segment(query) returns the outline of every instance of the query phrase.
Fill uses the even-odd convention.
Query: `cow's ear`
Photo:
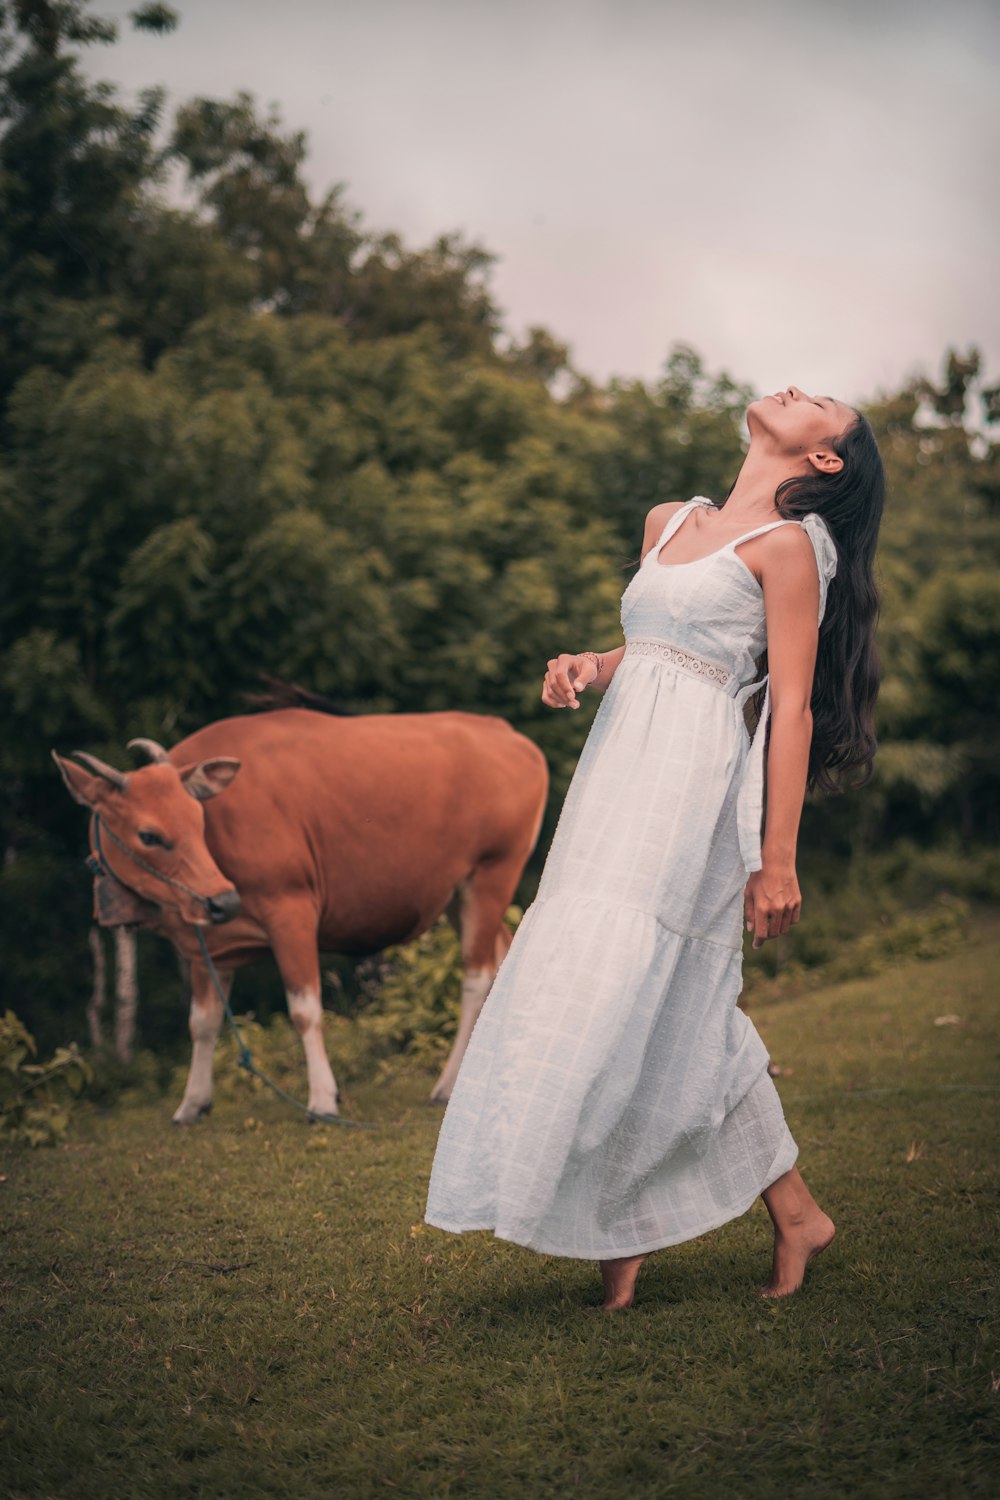
[[[239,771],[241,763],[238,759],[227,757],[218,757],[197,764],[179,768],[178,774],[187,792],[201,802],[207,801],[226,789]]]
[[[52,749],[51,754],[73,799],[82,805],[92,808],[99,799],[99,792],[101,779],[81,766],[61,757]]]

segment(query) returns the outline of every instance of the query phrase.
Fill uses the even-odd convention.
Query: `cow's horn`
[[[146,754],[152,764],[169,764],[169,758],[165,749],[156,742],[150,739],[141,737],[132,739],[126,743],[129,750],[137,750]]]
[[[124,791],[127,786],[127,778],[125,774],[94,756],[84,752],[73,751],[73,757],[93,773],[105,779],[119,790]]]

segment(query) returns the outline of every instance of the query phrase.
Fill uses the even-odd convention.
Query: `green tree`
[[[118,32],[113,23],[89,16],[81,0],[16,0],[0,9],[0,182],[0,400],[30,365],[43,362],[65,371],[92,345],[95,329],[116,325],[137,227],[143,216],[145,195],[160,180],[161,159],[155,143],[164,97],[162,89],[145,90],[134,110],[126,109],[107,86],[88,86],[77,66],[75,47],[114,42]],[[168,30],[174,21],[168,6],[144,6],[134,15],[135,26],[156,31]]]
[[[657,503],[685,501],[698,493],[722,501],[734,481],[744,454],[743,415],[753,394],[749,387],[735,384],[726,374],[710,377],[697,353],[684,344],[675,345],[659,382],[651,387],[640,381],[613,383],[608,394],[608,415],[615,435],[599,465],[600,489],[608,517],[617,527],[626,547],[635,550],[647,511]],[[591,404],[590,392],[583,392],[583,400]]]
[[[418,250],[364,227],[338,187],[314,204],[303,181],[306,142],[242,93],[232,101],[193,100],[167,125],[157,90],[131,110],[79,72],[78,49],[114,37],[78,0],[21,0],[0,12],[0,432],[6,437],[0,469],[0,686],[6,706],[0,756],[0,926],[6,991],[47,1045],[65,1039],[66,1015],[83,1016],[89,895],[80,867],[81,817],[54,780],[47,748],[86,748],[120,765],[126,739],[143,734],[170,742],[211,719],[242,711],[262,672],[298,680],[360,711],[463,709],[502,714],[545,749],[554,791],[540,855],[596,705],[570,716],[544,710],[539,697],[545,662],[556,651],[617,643],[620,596],[637,559],[646,511],[661,501],[725,495],[743,457],[743,413],[752,393],[677,344],[657,381],[596,385],[574,371],[570,351],[542,327],[505,339],[489,290],[490,254],[452,234]],[[870,404],[891,479],[881,553],[885,674],[876,783],[864,797],[810,805],[805,843],[838,863],[902,836],[930,841],[994,828],[997,592],[1000,402],[974,351],[947,353],[940,380],[918,379]],[[176,979],[169,957],[147,948],[143,984],[146,1034],[177,1035]],[[182,164],[191,199],[183,210],[163,200],[165,163]],[[173,24],[167,7],[145,5],[139,19],[155,31]]]

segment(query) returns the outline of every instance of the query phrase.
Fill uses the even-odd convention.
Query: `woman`
[[[802,906],[794,858],[804,791],[868,779],[876,747],[871,718],[880,678],[873,638],[877,611],[872,566],[884,495],[882,462],[869,423],[848,405],[790,387],[747,408],[750,448],[724,508],[702,498],[649,511],[641,564],[621,598],[625,646],[551,659],[541,694],[548,707],[575,709],[587,687],[605,693],[568,791],[534,904],[526,911],[477,1023],[444,1118],[431,1175],[426,1220],[453,1233],[482,1228],[541,1252],[600,1260],[607,1310],[630,1306],[641,1262],[655,1249],[695,1237],[743,1213],[761,1194],[774,1226],[773,1274],[761,1293],[776,1298],[798,1290],[808,1261],[831,1243],[835,1228],[804,1185],[759,1034],[736,1003],[742,982],[742,915],[757,947],[798,923]],[[744,725],[743,704],[760,690],[755,664],[767,649],[768,681],[753,740]],[[765,778],[768,816],[760,838]]]

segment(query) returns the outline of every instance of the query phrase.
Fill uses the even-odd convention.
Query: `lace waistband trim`
[[[739,682],[736,676],[723,665],[682,649],[667,642],[652,638],[639,638],[626,641],[625,655],[652,657],[692,676],[712,683],[731,695],[739,690]]]

